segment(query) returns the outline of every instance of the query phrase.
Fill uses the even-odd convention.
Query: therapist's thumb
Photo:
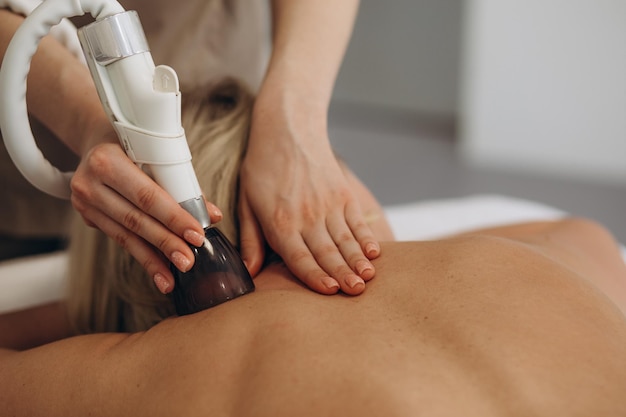
[[[260,272],[265,256],[265,240],[261,228],[245,198],[242,198],[239,207],[240,244],[240,250],[243,261],[252,277],[254,277]]]

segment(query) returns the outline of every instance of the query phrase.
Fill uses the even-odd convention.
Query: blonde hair
[[[80,217],[74,220],[70,243],[69,285],[67,301],[69,318],[77,333],[120,331],[141,331],[149,328],[163,319],[175,313],[169,298],[158,291],[140,264],[125,251],[100,231],[86,226]],[[204,89],[186,94],[183,99],[182,121],[193,158],[193,164],[205,197],[222,209],[225,218],[219,224],[220,230],[236,245],[238,241],[238,228],[236,212],[238,175],[240,164],[246,149],[253,97],[238,81],[227,79]]]

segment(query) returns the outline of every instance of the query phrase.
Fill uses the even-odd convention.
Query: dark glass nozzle
[[[226,237],[215,227],[206,227],[205,232],[205,241],[202,247],[192,247],[195,257],[195,263],[190,271],[183,273],[172,266],[172,270],[175,280],[175,287],[172,294],[177,314],[182,315],[191,314],[214,306],[248,293],[254,291],[255,287],[253,281],[235,248],[230,243]]]

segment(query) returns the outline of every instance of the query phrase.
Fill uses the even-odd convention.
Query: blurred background
[[[603,223],[626,243],[626,36],[626,0],[362,0],[353,36],[338,78],[330,114],[330,135],[338,152],[385,205],[480,194],[497,194],[538,201]]]

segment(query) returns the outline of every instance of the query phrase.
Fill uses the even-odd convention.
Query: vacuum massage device
[[[184,208],[198,220],[205,230],[205,240],[202,247],[192,247],[196,262],[190,271],[183,273],[172,266],[175,279],[174,301],[178,315],[191,313],[211,307],[254,290],[254,284],[239,255],[220,231],[211,225],[200,187],[191,163],[191,156],[181,122],[181,98],[177,75],[171,67],[154,65],[145,36],[136,12],[124,10],[116,0],[46,0],[28,16],[15,34],[6,52],[0,72],[0,125],[7,150],[21,173],[34,185],[43,191],[60,198],[69,198],[72,172],[61,172],[47,161],[36,145],[29,123],[26,102],[26,80],[32,58],[42,37],[64,18],[90,14],[96,21],[78,30],[78,35],[101,101],[128,156],[146,172]]]

